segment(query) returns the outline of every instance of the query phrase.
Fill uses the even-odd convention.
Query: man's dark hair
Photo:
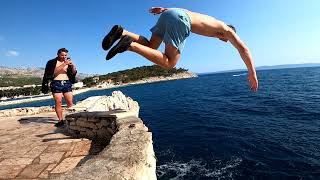
[[[62,48],[58,50],[57,54],[60,54],[62,52],[68,53],[68,50],[66,48]]]
[[[233,29],[233,30],[236,34],[236,28],[232,25],[229,24],[228,26],[232,29]]]

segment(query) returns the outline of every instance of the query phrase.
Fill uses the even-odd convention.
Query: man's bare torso
[[[63,68],[63,72],[61,72],[53,79],[56,80],[69,80],[68,76],[67,75],[67,71],[68,65],[67,65]],[[56,64],[56,68],[65,62],[62,61],[62,62],[58,60]]]
[[[212,37],[216,37],[216,34],[219,33],[223,33],[228,29],[229,29],[227,25],[221,21],[218,20],[210,16],[194,12],[186,10],[185,9],[186,12],[189,16],[191,20],[191,31],[194,33],[201,35]]]

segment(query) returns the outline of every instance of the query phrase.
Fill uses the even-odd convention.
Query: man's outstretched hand
[[[167,8],[159,7],[151,7],[149,10],[150,13],[155,14],[153,15],[159,14],[167,10]]]
[[[250,89],[255,92],[258,90],[258,81],[256,73],[249,73],[248,77],[248,81],[250,86]]]

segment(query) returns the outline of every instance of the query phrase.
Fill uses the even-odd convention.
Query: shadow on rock
[[[57,141],[59,145],[60,144],[72,143],[79,147],[77,148],[82,150],[79,151],[86,152],[85,154],[80,154],[86,156],[76,165],[79,166],[83,164],[87,161],[93,158],[97,155],[108,145],[110,141],[103,140],[99,139],[88,139],[84,137],[79,136],[77,137],[71,135],[66,128],[66,125],[63,126],[58,128],[55,128],[53,132],[46,133],[44,134],[39,134],[35,136],[42,138],[42,142],[48,142]],[[60,135],[64,135],[61,138]]]
[[[20,124],[36,123],[54,124],[55,123],[58,121],[52,117],[25,117],[23,118],[22,118],[18,120]]]

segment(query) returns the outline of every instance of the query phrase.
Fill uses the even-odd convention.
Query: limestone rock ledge
[[[54,177],[54,179],[72,179],[76,180],[81,179],[95,179],[118,180],[156,180],[156,161],[155,154],[153,149],[152,134],[139,117],[138,119],[138,112],[139,108],[138,103],[125,96],[119,91],[112,93],[112,97],[92,97],[79,103],[75,110],[81,109],[85,111],[70,114],[66,116],[67,126],[72,133],[76,133],[77,136],[82,136],[94,139],[97,138],[110,142],[100,154],[72,170],[58,177]],[[103,111],[104,108],[108,108],[108,111]],[[103,130],[111,133],[102,133]],[[100,111],[94,111],[96,109]]]
[[[78,103],[71,108],[69,109],[73,109],[75,111],[85,111],[90,112],[105,111],[109,111],[117,109],[120,109],[132,112],[135,112],[137,117],[138,117],[139,111],[139,107],[138,103],[129,97],[127,97],[120,91],[113,91],[111,96],[96,96],[90,97]]]

